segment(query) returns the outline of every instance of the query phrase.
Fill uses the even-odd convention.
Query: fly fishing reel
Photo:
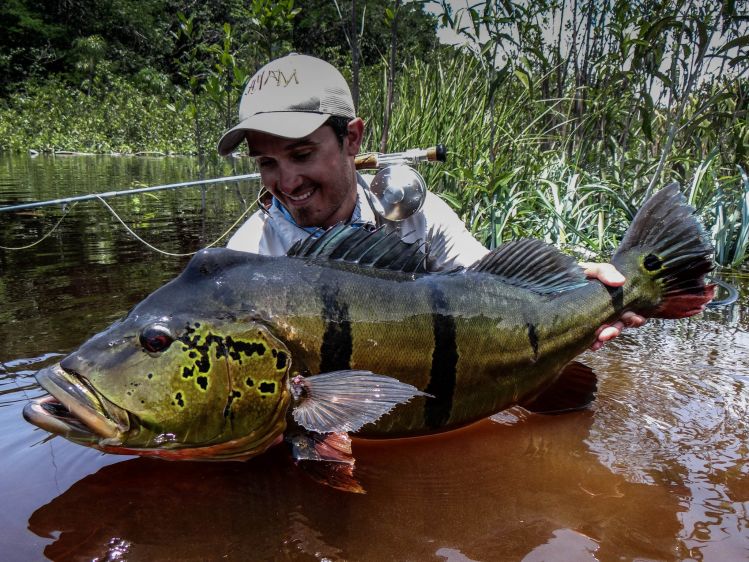
[[[446,161],[446,150],[442,144],[426,149],[415,149],[399,153],[383,154],[365,154],[357,157],[355,163],[357,169],[374,169],[378,170],[365,192],[374,212],[388,222],[399,222],[408,218],[420,210],[426,198],[427,190],[426,183],[420,173],[409,165],[424,161]]]

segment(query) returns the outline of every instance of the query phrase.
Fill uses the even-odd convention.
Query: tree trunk
[[[387,147],[394,92],[394,87],[396,68],[397,34],[397,29],[398,17],[401,0],[395,0],[391,30],[391,37],[388,74],[387,83],[387,97],[384,109],[382,134],[380,144],[380,153],[387,153]]]
[[[680,97],[675,90],[677,86],[673,85],[671,90],[676,106],[675,113],[669,112],[668,134],[656,169],[646,190],[643,200],[649,199],[656,185],[660,181],[676,135],[679,129],[683,115],[691,93],[697,80],[701,74],[707,48],[714,34],[714,29],[705,44],[699,51],[690,72]],[[683,32],[679,31],[673,51],[674,61],[681,47],[681,39]],[[674,62],[672,66],[672,75],[676,75],[673,70],[676,66]]]
[[[351,0],[351,37],[352,59],[352,96],[355,110],[358,114],[359,100],[359,46],[357,28],[357,4],[356,0]]]

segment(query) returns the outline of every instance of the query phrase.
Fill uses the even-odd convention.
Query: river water
[[[599,393],[591,410],[558,416],[529,415],[518,409],[505,414],[503,423],[484,422],[438,437],[382,442],[354,441],[358,475],[368,493],[364,495],[345,494],[315,483],[296,469],[282,446],[245,463],[188,463],[106,455],[50,436],[21,419],[23,404],[42,393],[33,375],[124,314],[130,307],[180,271],[188,258],[160,254],[133,238],[99,201],[75,205],[53,231],[65,211],[59,207],[11,215],[0,213],[0,247],[25,247],[52,230],[41,243],[24,250],[0,249],[0,560],[359,560],[468,561],[749,560],[749,300],[745,276],[725,276],[741,290],[739,302],[684,321],[656,320],[581,358],[599,374]],[[175,158],[57,157],[0,157],[0,205],[198,178],[195,160]],[[110,200],[115,212],[137,233],[159,249],[174,253],[192,252],[220,237],[254,198],[257,185],[246,183]],[[247,172],[239,165],[226,163],[205,171],[208,177]]]

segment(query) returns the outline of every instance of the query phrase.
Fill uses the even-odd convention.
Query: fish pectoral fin
[[[354,465],[355,461],[351,451],[351,438],[345,433],[322,434],[314,432],[294,431],[284,436],[291,449],[292,455],[298,467],[302,469],[307,475],[317,482],[343,491],[355,493],[366,493],[354,475]]]
[[[305,377],[297,376],[291,380],[291,390],[296,402],[293,412],[293,418],[301,426],[310,431],[321,433],[355,432],[365,425],[376,421],[399,404],[405,403],[417,396],[430,396],[414,387],[391,377],[376,374],[368,371],[350,370],[342,370]]]
[[[531,412],[546,414],[555,414],[584,409],[594,401],[597,388],[597,376],[591,368],[579,362],[571,362],[564,368],[559,376],[552,384],[530,400],[519,404]]]

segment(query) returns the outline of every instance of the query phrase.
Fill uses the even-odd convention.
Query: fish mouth
[[[124,436],[130,429],[131,421],[127,411],[115,405],[99,394],[85,378],[74,372],[66,371],[59,363],[38,371],[35,377],[39,383],[49,394],[28,403],[23,410],[23,416],[29,422],[49,432],[83,444],[118,445],[122,443]]]

